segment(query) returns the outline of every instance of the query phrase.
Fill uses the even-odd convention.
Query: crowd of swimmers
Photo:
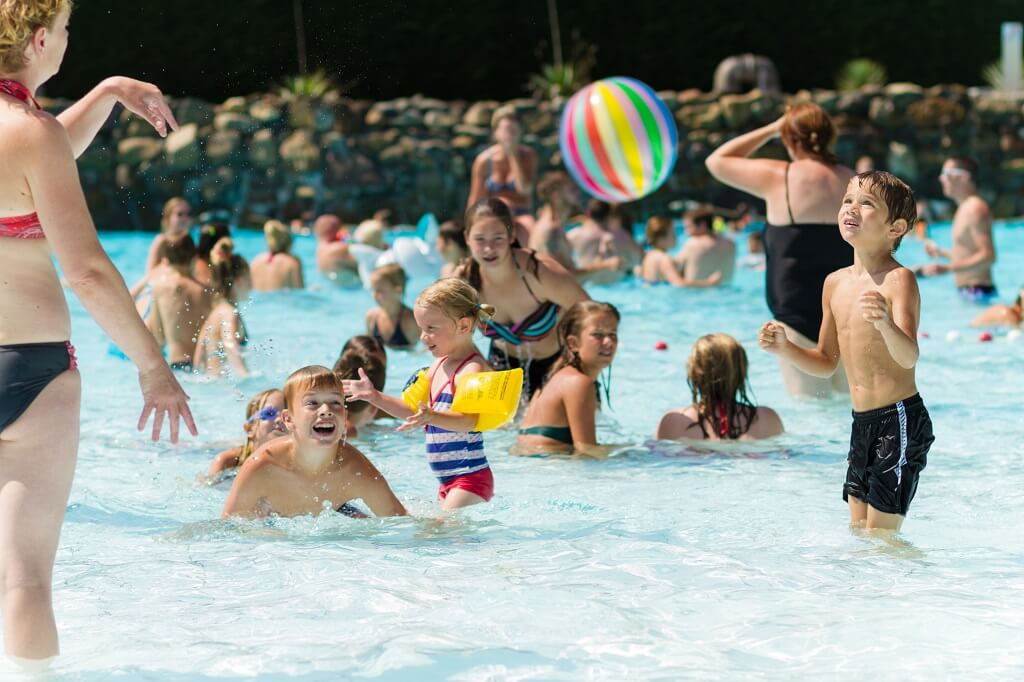
[[[351,339],[333,368],[306,366],[279,388],[257,394],[246,411],[244,446],[219,454],[208,473],[239,470],[223,514],[255,515],[317,512],[313,499],[329,499],[337,509],[361,497],[373,513],[405,513],[381,475],[350,442],[370,420],[396,418],[399,430],[424,429],[428,462],[440,485],[438,495],[445,510],[488,501],[494,493],[494,478],[473,416],[451,412],[457,378],[465,374],[523,368],[524,386],[515,453],[566,452],[601,457],[608,453],[595,434],[603,374],[615,359],[621,315],[613,305],[591,300],[583,285],[637,278],[652,285],[710,288],[729,285],[737,267],[765,270],[767,299],[772,316],[757,335],[760,347],[778,357],[784,382],[793,395],[823,397],[848,390],[855,409],[847,478],[842,490],[854,524],[897,529],[909,507],[932,440],[930,420],[914,384],[920,304],[916,278],[953,272],[961,296],[985,303],[996,294],[990,271],[995,258],[988,207],[976,191],[977,166],[968,157],[950,157],[940,175],[944,192],[958,204],[950,250],[926,240],[926,252],[938,261],[909,271],[892,256],[906,234],[926,239],[918,219],[919,204],[907,184],[887,172],[844,168],[829,149],[834,133],[828,115],[814,104],[800,104],[773,123],[724,143],[706,161],[714,177],[766,201],[766,228],[748,232],[748,255],[740,260],[722,211],[697,205],[681,216],[686,241],[678,251],[675,220],[652,215],[643,226],[642,244],[634,238],[629,207],[590,200],[584,207],[578,186],[563,171],[549,171],[535,183],[536,159],[520,141],[519,125],[510,111],[498,110],[493,121],[496,144],[482,152],[474,165],[471,196],[464,217],[441,224],[434,247],[443,264],[440,278],[408,302],[409,276],[397,262],[374,268],[367,281],[376,305],[365,313],[366,334]],[[172,366],[218,374],[226,369],[244,375],[245,328],[237,304],[251,292],[303,287],[302,264],[291,252],[291,230],[278,220],[264,225],[267,251],[245,264],[223,225],[203,225],[198,246],[189,235],[190,206],[177,197],[165,206],[161,234],[154,239],[147,276],[136,289],[147,325],[167,347]],[[777,436],[784,428],[778,412],[749,399],[747,350],[728,334],[711,333],[696,340],[686,367],[692,403],[665,412],[653,434],[656,439],[750,440]],[[378,215],[353,228],[329,213],[314,220],[317,270],[339,286],[361,286],[356,243],[386,250],[387,221]],[[429,370],[429,399],[417,408],[383,390],[388,352],[424,348],[436,358]],[[976,325],[1020,325],[1020,296],[1012,306],[995,305],[979,314]],[[274,469],[301,470],[334,492],[307,498],[307,488]],[[789,153],[789,161],[749,158],[757,149],[778,136]],[[352,482],[333,467],[329,452],[349,454],[348,465],[374,474]],[[477,331],[489,345],[482,351],[474,344]]]
[[[647,251],[633,239],[629,208],[590,200],[573,230],[580,191],[563,171],[539,174],[537,154],[527,146],[512,109],[498,109],[493,120],[494,142],[475,159],[464,219],[442,225],[436,247],[445,262],[442,277],[404,304],[408,279],[399,267],[382,268],[370,278],[377,307],[366,314],[367,336],[351,339],[333,367],[307,366],[253,398],[245,413],[245,444],[218,455],[210,472],[236,471],[223,511],[225,517],[314,514],[328,508],[357,516],[367,513],[349,504],[357,498],[379,517],[407,512],[369,458],[352,443],[368,420],[387,414],[403,430],[423,430],[427,463],[438,479],[438,497],[446,510],[487,502],[497,490],[478,414],[459,410],[467,377],[521,368],[525,409],[517,421],[519,446],[526,451],[558,449],[598,456],[605,452],[594,433],[601,374],[615,359],[621,315],[611,304],[592,301],[582,285],[634,278],[675,286],[711,288],[728,285],[736,262],[731,240],[715,229],[723,217],[698,208],[684,215],[688,242],[673,256],[675,229],[665,218],[651,218],[645,227]],[[248,263],[236,252],[227,225],[206,224],[193,240],[191,206],[181,198],[168,202],[141,281],[130,292],[97,238],[75,165],[118,104],[165,137],[178,123],[156,85],[120,76],[108,78],[56,117],[42,110],[34,95],[59,70],[67,47],[70,1],[0,3],[0,153],[5,161],[0,177],[0,272],[0,535],[5,651],[30,665],[59,653],[52,599],[53,567],[79,446],[81,384],[62,279],[138,371],[143,404],[138,425],[158,440],[166,423],[174,443],[182,425],[197,436],[186,394],[172,369],[245,375],[247,335],[239,304],[253,291],[304,287],[303,266],[291,252],[291,228],[271,220],[264,227],[268,250]],[[758,331],[758,346],[777,356],[790,394],[820,397],[848,390],[854,411],[846,477],[841,489],[854,526],[898,530],[916,492],[933,438],[929,414],[915,388],[921,301],[916,278],[951,274],[961,297],[974,304],[994,303],[992,218],[977,186],[979,167],[964,155],[946,159],[940,177],[944,194],[956,203],[950,247],[925,242],[931,262],[911,272],[893,258],[905,236],[926,234],[912,190],[889,172],[844,167],[830,150],[835,131],[827,113],[815,104],[802,102],[776,121],[725,142],[705,160],[712,177],[765,202],[766,226],[741,266],[763,269],[770,318]],[[696,340],[687,365],[692,404],[667,411],[656,428],[658,438],[730,440],[772,437],[784,428],[777,412],[748,399],[746,351],[732,338],[713,332]],[[387,249],[385,214],[349,230],[337,216],[321,215],[314,221],[317,269],[338,286],[360,286],[359,251]],[[426,384],[417,401],[385,390],[386,350],[424,346],[434,359],[412,385]],[[982,310],[976,324],[1021,326],[1021,294],[1013,303]],[[788,161],[753,157],[756,150],[780,137]],[[489,346],[476,348],[477,330]]]

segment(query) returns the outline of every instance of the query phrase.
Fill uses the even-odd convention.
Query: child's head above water
[[[344,424],[346,414],[342,384],[333,371],[320,365],[311,365],[295,371],[288,377],[283,388],[286,409],[285,421],[296,441],[313,441],[318,445],[329,445],[339,442],[345,433]]]
[[[246,445],[239,456],[239,466],[256,449],[270,439],[287,434],[281,417],[284,406],[284,396],[282,390],[274,388],[265,390],[253,396],[247,405],[245,413],[246,420],[244,426],[247,438]]]
[[[707,438],[705,423],[709,421],[714,424],[726,427],[717,429],[722,437],[737,438],[749,425],[755,410],[747,395],[747,380],[748,362],[745,350],[735,338],[723,333],[715,333],[700,337],[695,343],[688,358],[687,377],[693,403],[696,407],[702,431]],[[743,424],[736,418],[743,414]]]
[[[343,352],[333,367],[333,371],[340,381],[360,379],[359,370],[363,370],[375,388],[379,391],[384,390],[386,374],[386,366],[379,358],[354,348]],[[371,405],[368,401],[359,400],[346,402],[349,420],[355,423],[362,421],[361,416],[367,413]],[[373,414],[368,415],[371,419]]]
[[[417,323],[421,329],[421,338],[435,356],[447,355],[456,350],[464,343],[472,344],[472,331],[482,319],[493,316],[495,311],[492,306],[480,303],[477,291],[464,280],[457,278],[446,278],[437,281],[422,291],[416,299],[414,313]]]
[[[263,227],[265,238],[270,252],[274,254],[282,253],[286,253],[290,250],[292,243],[292,237],[288,228],[281,221],[275,220],[268,220]]]
[[[904,236],[916,222],[917,215],[916,204],[911,188],[896,176],[884,171],[870,171],[854,176],[850,181],[839,212],[840,229],[847,240],[862,230],[885,228],[887,237],[892,241],[891,251],[898,249]]]
[[[618,340],[618,328],[621,317],[619,311],[612,304],[590,300],[584,300],[576,303],[566,310],[558,326],[558,337],[562,347],[561,354],[553,364],[545,378],[545,383],[559,371],[568,365],[582,372],[600,371],[611,365],[617,350]]]
[[[173,238],[168,238],[163,241],[158,248],[157,253],[158,260],[166,259],[171,266],[182,267],[190,266],[196,255],[196,249],[195,244],[190,235],[186,233]]]
[[[670,238],[674,237],[674,227],[672,222],[669,218],[662,216],[653,216],[647,220],[645,227],[645,242],[652,248],[670,248]]]
[[[404,293],[408,280],[407,275],[400,265],[393,263],[377,267],[371,274],[370,279],[371,287],[374,291],[375,295],[378,290],[386,287],[401,294]]]

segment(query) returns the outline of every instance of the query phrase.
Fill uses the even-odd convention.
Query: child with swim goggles
[[[263,391],[255,395],[248,403],[245,414],[246,420],[243,426],[247,439],[243,445],[226,450],[218,454],[212,463],[207,473],[208,477],[214,477],[223,472],[241,466],[253,452],[267,442],[276,438],[287,434],[281,415],[284,405],[284,393],[279,389],[274,388]]]
[[[423,427],[426,433],[426,452],[429,465],[440,483],[438,495],[445,511],[489,501],[493,495],[493,476],[484,452],[482,428],[493,428],[503,422],[510,414],[489,424],[485,414],[460,412],[460,398],[456,396],[457,386],[469,396],[468,382],[474,373],[489,372],[490,367],[473,343],[473,333],[482,315],[491,316],[494,308],[480,304],[476,290],[462,279],[447,278],[436,282],[421,293],[415,303],[414,314],[421,331],[420,338],[436,359],[430,367],[415,373],[401,398],[385,395],[375,388],[365,373],[360,369],[358,380],[343,381],[347,401],[363,400],[404,421],[397,429],[403,431]],[[513,398],[518,402],[518,390],[509,391],[509,404]],[[521,370],[517,370],[518,387],[522,380]]]

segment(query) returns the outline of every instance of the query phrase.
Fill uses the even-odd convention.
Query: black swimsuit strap
[[[790,204],[788,182],[788,174],[791,163],[787,162],[785,170],[784,180],[786,204],[790,222],[791,225],[795,224],[796,222],[792,213]]]
[[[535,295],[527,281],[526,274],[520,266],[514,250],[511,255],[514,265],[524,285],[530,294],[540,306],[544,303]]]

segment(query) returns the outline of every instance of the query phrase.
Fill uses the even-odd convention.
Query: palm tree
[[[307,71],[307,61],[305,31],[304,29],[302,0],[293,0],[293,13],[296,37],[297,56],[299,73],[304,75]]]
[[[547,0],[549,20],[552,38],[553,58],[553,64],[556,69],[561,69],[562,63],[562,49],[557,10],[557,0]]]

